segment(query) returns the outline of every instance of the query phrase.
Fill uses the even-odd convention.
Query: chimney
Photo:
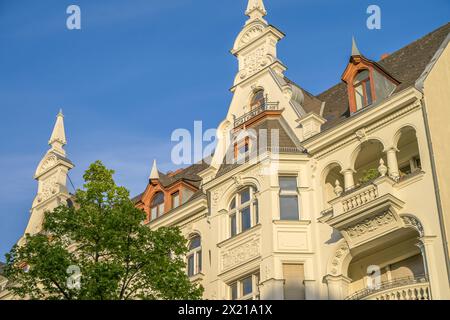
[[[385,53],[381,55],[381,60],[383,60],[391,55],[389,53]]]

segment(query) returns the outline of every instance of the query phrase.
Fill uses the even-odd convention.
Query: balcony
[[[253,109],[242,116],[234,119],[234,129],[238,128],[251,121],[259,118],[267,114],[271,114],[272,113],[276,114],[280,114],[282,110],[280,110],[279,106],[279,102],[269,102],[266,100],[264,100],[261,105]]]
[[[364,289],[353,294],[345,299],[348,300],[431,300],[430,288],[428,278],[427,276],[421,276],[417,277],[411,277],[396,279],[382,283],[377,288],[371,289]]]
[[[404,207],[404,202],[397,198],[394,188],[395,181],[388,177],[384,176],[376,179],[364,185],[346,192],[329,202],[331,208],[323,212],[322,216],[319,220],[340,231],[348,243],[351,249],[358,247],[373,240],[380,239],[393,231],[403,228],[404,224],[402,219],[398,214],[399,210]]]

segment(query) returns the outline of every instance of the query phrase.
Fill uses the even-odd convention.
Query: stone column
[[[343,275],[337,276],[327,275],[325,278],[328,288],[328,296],[329,300],[343,300],[348,296],[349,286],[350,282],[351,284],[351,279]]]
[[[355,187],[354,178],[354,170],[352,169],[347,169],[341,172],[344,176],[345,186],[345,191],[347,191]]]
[[[397,154],[398,150],[394,147],[393,147],[386,151],[387,155],[387,161],[389,172],[389,176],[392,178],[397,179],[399,176],[399,170],[398,165]]]
[[[443,268],[439,268],[441,265],[435,253],[438,246],[437,240],[435,236],[425,236],[421,238],[418,245],[421,250],[424,261],[425,271],[428,276],[429,281],[431,290],[431,297],[435,300],[448,299],[448,295],[449,289],[445,269],[443,273]]]

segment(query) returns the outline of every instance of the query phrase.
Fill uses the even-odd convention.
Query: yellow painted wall
[[[437,173],[445,225],[446,231],[447,241],[450,245],[450,145],[449,141],[450,137],[450,49],[448,44],[446,48],[436,63],[424,83],[424,93],[434,154]]]

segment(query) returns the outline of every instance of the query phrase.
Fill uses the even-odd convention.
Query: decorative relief
[[[232,177],[232,178],[236,188],[241,188],[239,187],[243,186],[243,179],[241,175],[239,174],[236,175]]]
[[[360,142],[363,142],[368,141],[368,137],[367,130],[365,128],[361,128],[363,129],[358,130],[355,134],[357,138]]]
[[[332,267],[331,272],[333,275],[337,275],[339,267],[341,266],[344,258],[349,252],[349,248],[346,242],[345,244],[341,244],[335,254],[332,261]]]
[[[392,212],[389,211],[382,214],[372,218],[369,218],[360,223],[357,224],[344,230],[348,234],[350,238],[358,238],[366,234],[371,233],[384,226],[390,224],[396,220]]]
[[[57,164],[57,157],[54,155],[50,155],[44,160],[39,169],[37,173],[39,175],[44,172],[53,167]]]
[[[54,195],[58,192],[58,181],[56,176],[53,176],[47,180],[42,183],[42,186],[41,191],[38,195],[38,201],[39,203],[44,201],[48,199]]]
[[[238,49],[246,45],[259,36],[264,32],[264,27],[261,25],[256,25],[252,27],[242,36],[242,37],[239,43]]]
[[[222,265],[224,270],[228,269],[241,264],[254,258],[260,256],[259,242],[258,238],[239,246],[226,251],[222,255]]]
[[[418,221],[415,217],[409,216],[402,216],[402,219],[406,227],[410,227],[416,229],[419,233],[422,238],[424,235],[424,230],[423,226],[420,221]]]
[[[240,79],[244,79],[252,75],[261,70],[270,63],[270,59],[266,56],[266,49],[263,47],[257,49],[253,52],[244,58],[243,66],[243,70],[240,73]]]

